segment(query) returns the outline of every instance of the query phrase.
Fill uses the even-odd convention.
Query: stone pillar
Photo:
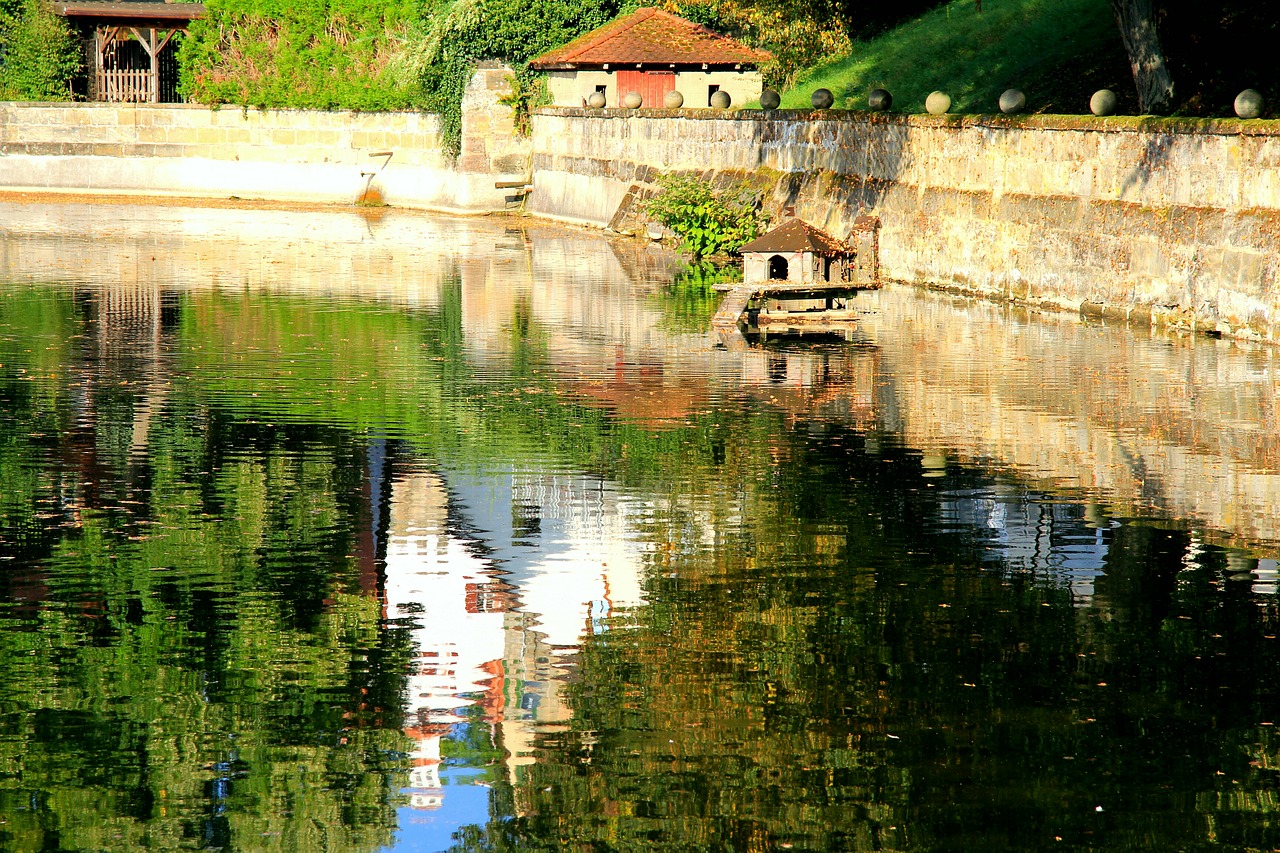
[[[880,281],[878,234],[880,226],[879,216],[860,215],[855,220],[854,227],[847,240],[856,250],[852,279],[853,283],[863,285],[878,285]]]
[[[461,148],[457,164],[459,171],[494,175],[496,180],[516,180],[528,177],[532,141],[529,136],[517,134],[513,108],[498,101],[511,92],[511,69],[496,62],[484,62],[478,66],[465,91],[462,102],[462,123]]]

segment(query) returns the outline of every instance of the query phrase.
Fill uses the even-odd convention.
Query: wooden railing
[[[153,98],[152,88],[153,82],[151,70],[122,69],[124,70],[101,70],[97,72],[97,99],[112,102],[151,102]]]

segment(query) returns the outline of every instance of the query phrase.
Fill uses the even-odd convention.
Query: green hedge
[[[373,0],[208,0],[205,18],[193,22],[179,52],[180,91],[187,100],[211,105],[232,104],[262,108],[341,109],[373,111],[407,109],[423,106],[423,89],[405,74],[400,60],[421,26],[419,10],[415,2]]]
[[[0,0],[0,100],[62,101],[72,99],[71,80],[82,66],[80,47],[65,21],[37,0]]]

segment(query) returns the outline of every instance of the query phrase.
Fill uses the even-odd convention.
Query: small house
[[[603,97],[603,107],[623,107],[628,94],[639,94],[643,108],[664,108],[669,92],[677,91],[682,95],[684,108],[709,107],[718,92],[720,105],[727,94],[730,106],[758,100],[763,88],[759,67],[773,56],[657,8],[646,7],[617,19],[529,62],[532,69],[546,72],[554,106],[586,107],[597,93]]]
[[[739,250],[744,260],[744,285],[794,285],[798,286],[841,283],[848,280],[855,252],[853,247],[798,219],[792,219],[743,246]]]

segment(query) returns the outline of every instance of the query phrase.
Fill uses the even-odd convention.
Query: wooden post
[[[157,35],[157,30],[151,27],[148,31],[149,39],[149,45],[143,45],[147,48],[150,64],[150,103],[159,103],[160,96],[158,54],[156,41]]]
[[[145,37],[137,28],[130,27],[131,31],[148,55],[150,68],[149,75],[148,96],[144,99],[152,103],[159,103],[160,97],[159,65],[158,60],[159,54],[167,45],[177,31],[176,29],[168,30],[161,39],[156,28],[147,28]]]

